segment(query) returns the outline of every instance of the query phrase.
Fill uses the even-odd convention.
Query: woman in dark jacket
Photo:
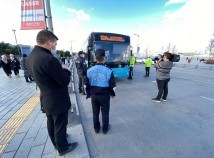
[[[0,66],[1,66],[8,77],[11,78],[11,73],[12,75],[10,64],[10,60],[6,58],[8,57],[5,55],[0,56],[2,57],[1,61],[0,62]]]
[[[27,83],[31,83],[29,82],[34,81],[31,76],[28,72],[26,66],[26,59],[27,55],[25,54],[23,54],[22,58],[20,60],[21,68],[24,72],[24,76]]]
[[[19,76],[20,62],[15,58],[13,54],[10,54],[10,59],[11,61],[10,62],[11,70],[13,70],[15,75],[18,77],[19,77]]]

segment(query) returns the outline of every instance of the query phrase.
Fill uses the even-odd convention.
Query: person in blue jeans
[[[158,93],[156,97],[151,100],[155,102],[166,101],[168,94],[168,83],[170,80],[170,70],[171,70],[173,66],[173,62],[170,61],[172,57],[172,54],[168,52],[165,52],[162,58],[158,61],[154,65],[157,71],[156,72],[156,78],[158,89]]]

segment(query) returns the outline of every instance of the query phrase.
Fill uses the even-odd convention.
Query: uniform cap
[[[104,57],[105,55],[105,51],[102,49],[97,49],[95,53],[95,56],[98,57]]]

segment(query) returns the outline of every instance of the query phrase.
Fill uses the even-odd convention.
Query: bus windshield
[[[104,42],[95,42],[95,52],[97,49],[101,49],[101,48],[105,50],[106,56],[106,62],[115,62],[119,61],[126,62],[129,60],[129,45],[126,43],[120,43]]]

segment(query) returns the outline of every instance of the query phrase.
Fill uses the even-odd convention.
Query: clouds
[[[151,24],[147,24],[141,31],[144,37],[141,40],[143,50],[148,46],[150,50],[154,52],[161,51],[163,46],[165,49],[171,42],[171,46],[175,45],[179,52],[192,52],[196,51],[204,52],[212,35],[214,31],[214,21],[210,19],[212,19],[212,7],[214,2],[211,0],[188,0],[180,9],[173,11],[167,10],[161,17],[155,26]],[[174,3],[179,1],[169,1],[170,4]]]
[[[84,10],[78,10],[71,8],[67,8],[67,11],[73,14],[71,15],[75,17],[73,18],[78,21],[90,21],[90,15],[84,12]]]
[[[164,6],[168,6],[174,4],[184,3],[188,1],[189,0],[170,0],[164,4],[166,5]]]
[[[139,43],[143,52],[147,47],[151,52],[162,51],[162,46],[167,47],[170,42],[172,46],[176,45],[178,51],[203,51],[206,47],[214,32],[214,23],[212,11],[214,4],[214,0],[169,0],[164,4],[162,3],[161,9],[145,16],[144,14],[130,18],[125,17],[115,20],[113,16],[107,19],[103,18],[97,18],[98,10],[96,10],[96,5],[92,6],[84,7],[84,5],[79,5],[78,9],[71,4],[67,5],[53,1],[51,5],[54,30],[54,32],[59,38],[57,49],[61,49],[70,50],[72,41],[73,50],[79,51],[89,34],[93,31],[100,31],[120,33],[126,34],[131,36],[131,41],[134,48],[136,48],[137,38],[132,33],[140,34]],[[16,29],[16,32],[18,43],[34,45],[36,35],[39,30],[20,30],[21,12],[20,8],[21,4],[20,1],[6,0],[0,7],[3,14],[0,15],[1,22],[0,37],[0,41],[3,41],[15,44],[15,41],[12,29]],[[133,12],[130,9],[130,14]]]
[[[57,15],[54,15],[58,13],[58,11],[56,11],[53,13],[53,17],[55,17],[55,21],[57,21],[54,23],[55,33],[59,38],[57,49],[59,49],[70,50],[72,46],[72,50],[76,52],[80,50],[83,44],[90,32],[90,31],[88,28],[89,24],[90,26],[91,16],[82,9],[78,10],[74,8],[65,8],[63,5],[61,10],[63,11],[62,15],[64,15],[64,18],[62,18],[61,16],[57,17]]]

